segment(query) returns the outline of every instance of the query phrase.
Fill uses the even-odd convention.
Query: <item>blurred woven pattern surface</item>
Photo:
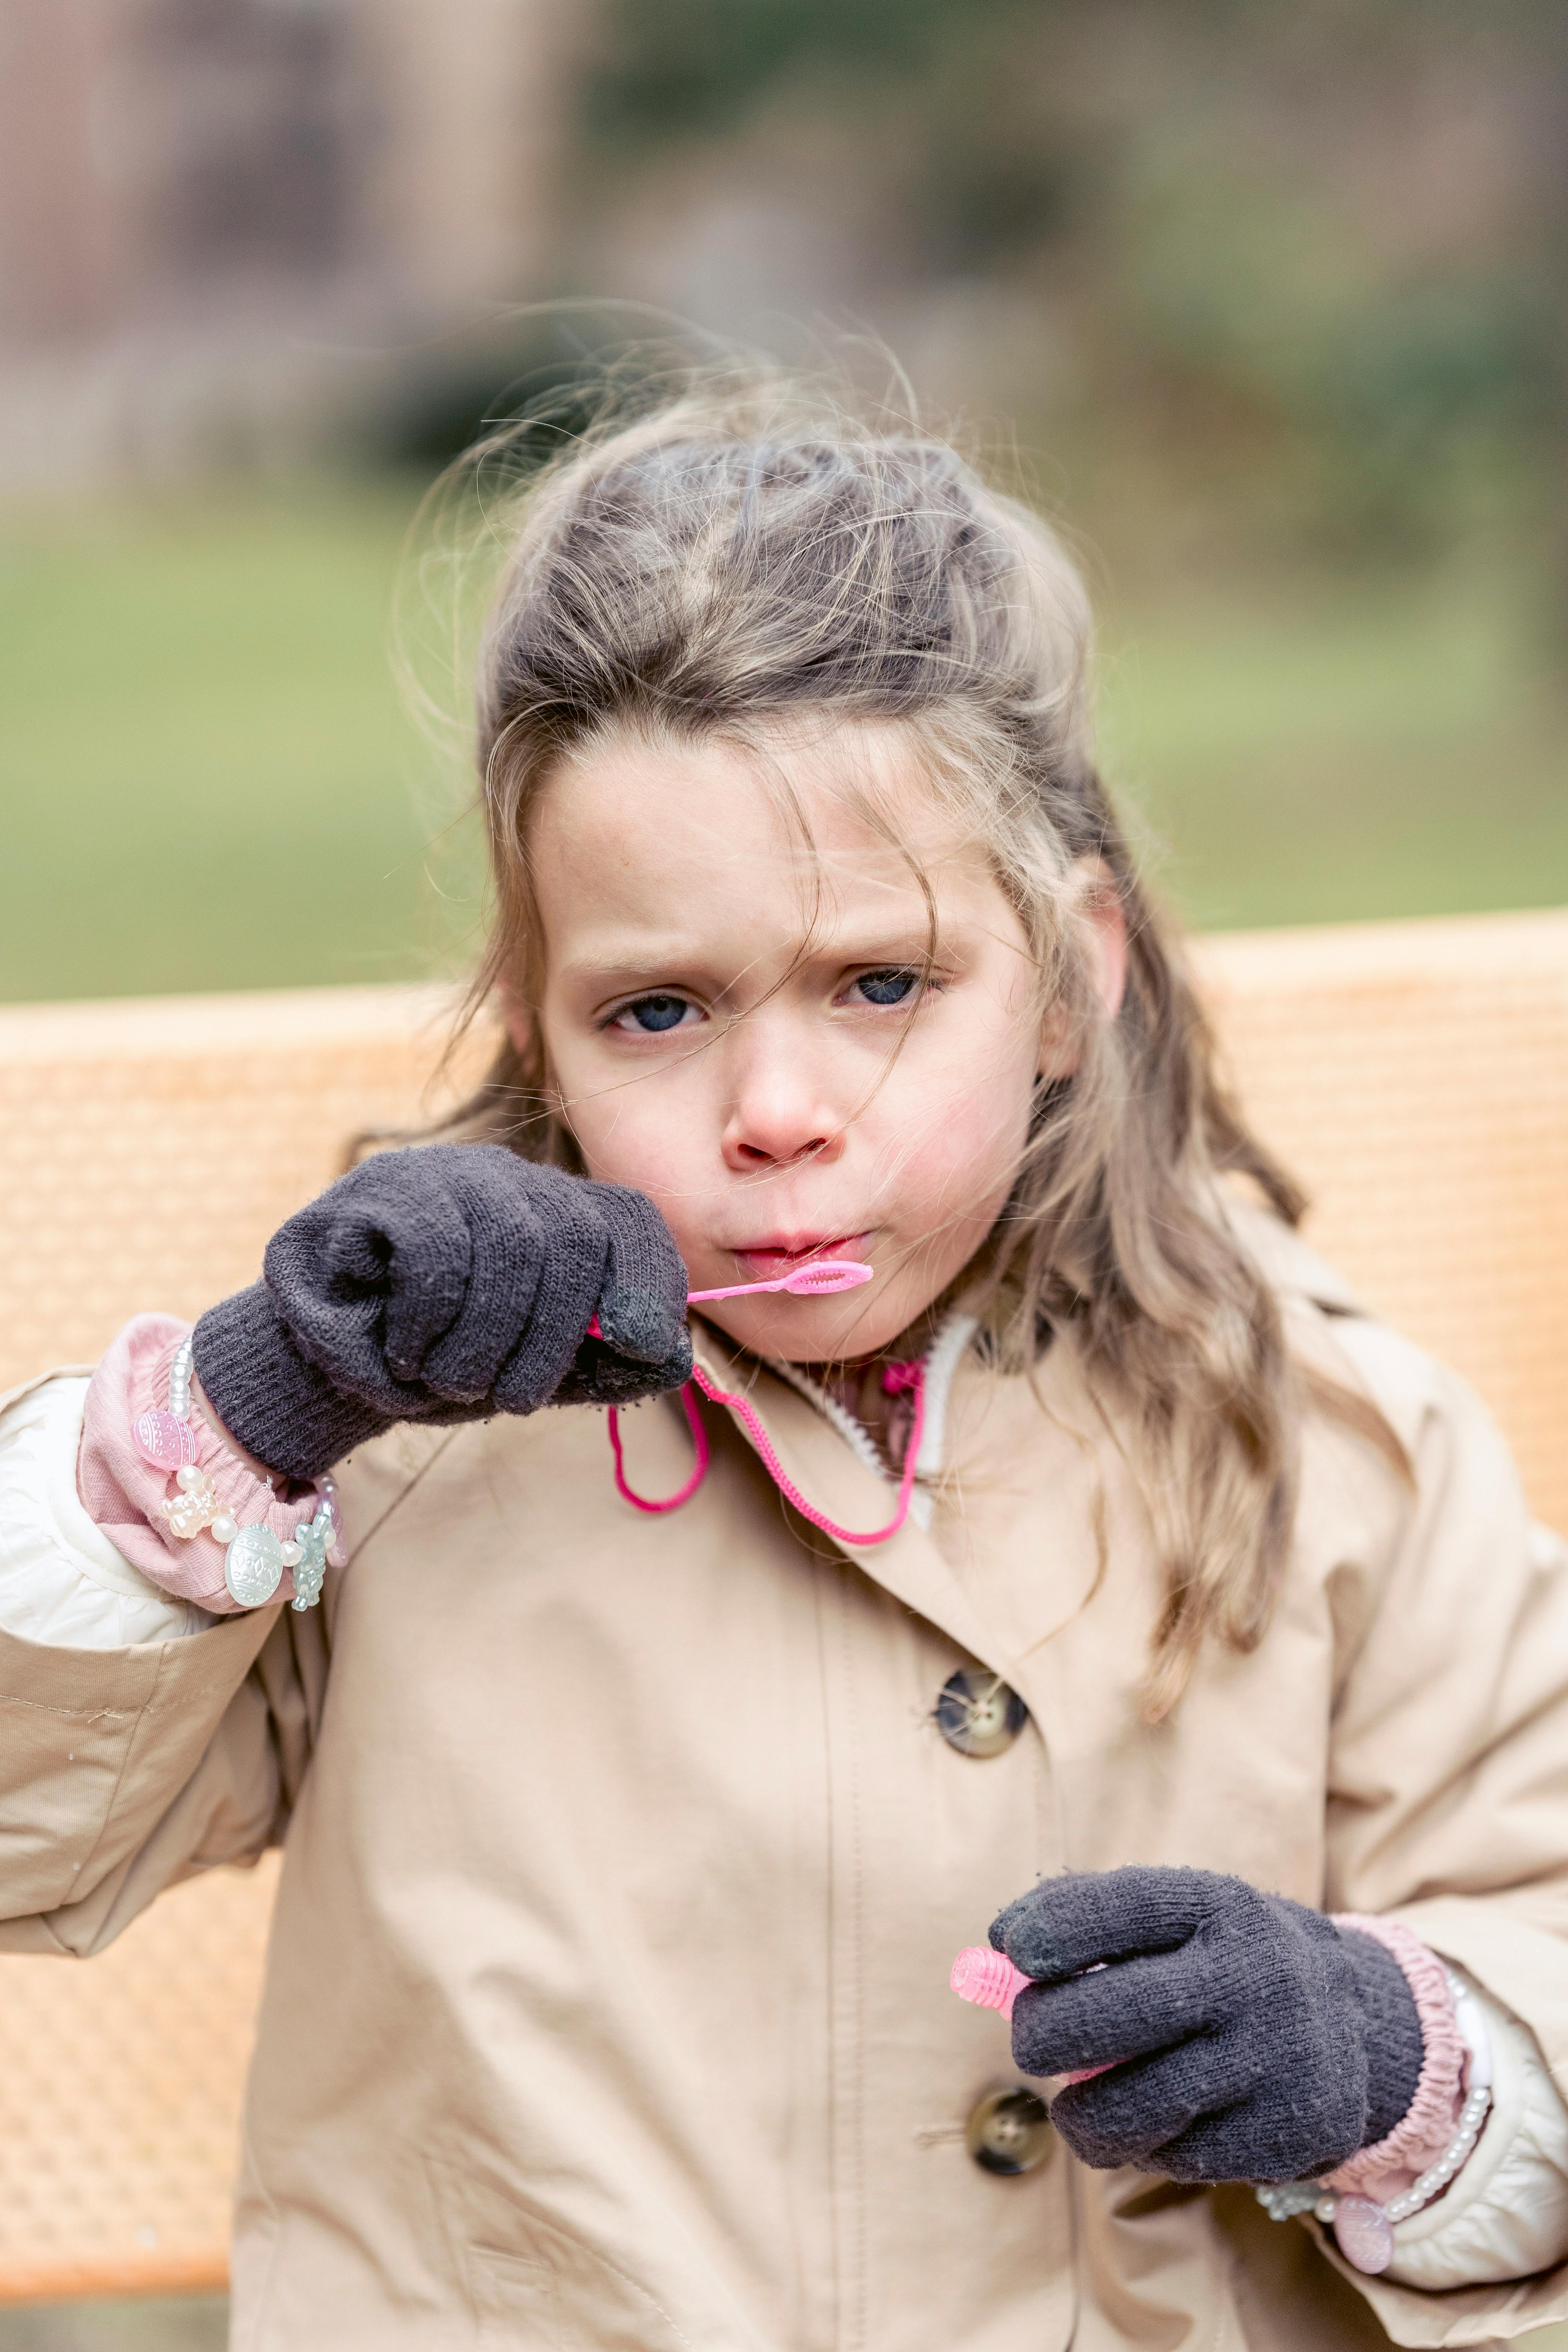
[[[51,1960],[8,1959],[0,1965],[0,2300],[11,2302],[77,2294],[207,2289],[224,2286],[239,2106],[276,1877],[276,1856],[253,1872],[219,1870],[173,1890],[88,1969]]]
[[[363,1129],[416,1122],[452,1097],[432,1088],[451,999],[435,991],[378,988],[0,1011],[0,1390],[56,1363],[91,1361],[127,1315],[153,1306],[187,1315],[255,1277],[269,1232],[336,1173],[351,1139]],[[239,2110],[276,1873],[271,1863],[253,1873],[220,1870],[173,1891],[90,1966],[16,1958],[0,1961],[0,2301],[223,2285]],[[454,1076],[470,1083],[489,1052],[484,1036],[468,1046]]]
[[[1568,1523],[1568,913],[1215,937],[1198,944],[1199,967],[1240,1093],[1261,1132],[1313,1193],[1310,1235],[1376,1309],[1463,1371],[1487,1397],[1513,1443],[1539,1515]],[[427,1113],[446,1001],[430,991],[366,990],[21,1009],[0,1013],[0,1387],[59,1362],[90,1362],[125,1316],[153,1306],[187,1315],[254,1277],[268,1234],[333,1174],[353,1133]],[[0,1963],[0,2300],[221,2282],[238,2109],[273,1878],[267,1870],[214,1874],[172,1893],[90,1968],[20,1958]],[[471,1081],[487,1047],[476,1037],[457,1076]]]
[[[154,1307],[193,1318],[206,1304],[257,1278],[265,1241],[282,1220],[339,1172],[349,1141],[364,1129],[415,1123],[443,1098],[428,1092],[444,1045],[451,999],[440,991],[386,987],[0,1009],[0,1205],[5,1253],[0,1267],[0,1389],[60,1362],[93,1361],[127,1316]],[[472,1040],[462,1066],[471,1080],[485,1059],[485,1039]]]
[[[1215,936],[1198,943],[1199,969],[1237,1089],[1259,1133],[1305,1184],[1313,1201],[1304,1231],[1373,1310],[1467,1377],[1491,1407],[1511,1444],[1537,1517],[1568,1529],[1568,913],[1552,912]]]

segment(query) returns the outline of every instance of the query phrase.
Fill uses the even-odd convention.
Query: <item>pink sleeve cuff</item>
[[[145,1461],[132,1436],[132,1423],[142,1412],[167,1406],[170,1364],[191,1327],[165,1314],[136,1316],[120,1331],[89,1383],[77,1468],[78,1490],[87,1513],[125,1559],[160,1587],[214,1613],[234,1613],[239,1607],[225,1583],[225,1549],[208,1531],[184,1539],[174,1535],[159,1506],[178,1491],[173,1475]],[[293,1539],[300,1520],[313,1516],[315,1489],[283,1483],[283,1499],[239,1462],[193,1405],[190,1424],[197,1444],[196,1466],[208,1474],[225,1511],[240,1526],[265,1523],[283,1543]],[[292,1599],[292,1579],[286,1570],[275,1600]]]
[[[1463,2073],[1468,2050],[1458,2021],[1444,1964],[1412,1931],[1396,1922],[1369,1915],[1333,1915],[1334,1926],[1370,1937],[1384,1947],[1402,1968],[1415,1999],[1423,2035],[1424,2055],[1415,2092],[1407,2113],[1383,2140],[1359,2153],[1326,2177],[1325,2185],[1338,2194],[1368,2197],[1382,2204],[1403,2192],[1446,2149],[1453,2136],[1464,2101]]]

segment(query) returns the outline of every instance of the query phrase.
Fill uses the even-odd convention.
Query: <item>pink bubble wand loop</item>
[[[873,1268],[858,1261],[813,1260],[774,1279],[688,1292],[689,1305],[760,1293],[786,1293],[802,1296],[823,1296],[847,1291],[872,1279]]]

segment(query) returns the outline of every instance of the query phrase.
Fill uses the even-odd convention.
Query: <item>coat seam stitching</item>
[[[461,1431],[455,1427],[431,1453],[361,1537],[350,1538],[350,1560],[352,1564],[380,1532],[450,1448]]]

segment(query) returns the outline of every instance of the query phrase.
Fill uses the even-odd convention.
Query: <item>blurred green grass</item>
[[[401,479],[226,488],[9,516],[0,532],[0,790],[6,839],[0,876],[0,998],[20,1000],[389,980],[448,967],[472,943],[476,918],[473,845],[451,822],[460,799],[402,711],[386,656],[387,605],[417,487]],[[1568,899],[1567,704],[1519,583],[1465,568],[1444,578],[1244,583],[1144,595],[1111,610],[1103,632],[1101,698],[1106,759],[1164,887],[1194,923],[1226,928],[1553,903]]]
[[[0,2352],[223,2352],[228,2341],[228,2308],[226,2297],[202,2296],[82,2303],[0,2310]]]
[[[1465,570],[1418,583],[1389,576],[1209,595],[1113,614],[1102,674],[1102,735],[1109,773],[1142,818],[1146,856],[1191,921],[1215,928],[1373,919],[1553,904],[1568,899],[1568,694],[1551,654],[1543,614],[1520,579]]]
[[[237,489],[162,501],[10,517],[0,537],[0,796],[5,811],[5,856],[0,877],[0,996],[23,999],[371,981],[418,972],[450,942],[426,865],[441,822],[421,800],[431,761],[398,705],[385,649],[387,601],[415,493],[408,486],[327,483],[306,489]]]

